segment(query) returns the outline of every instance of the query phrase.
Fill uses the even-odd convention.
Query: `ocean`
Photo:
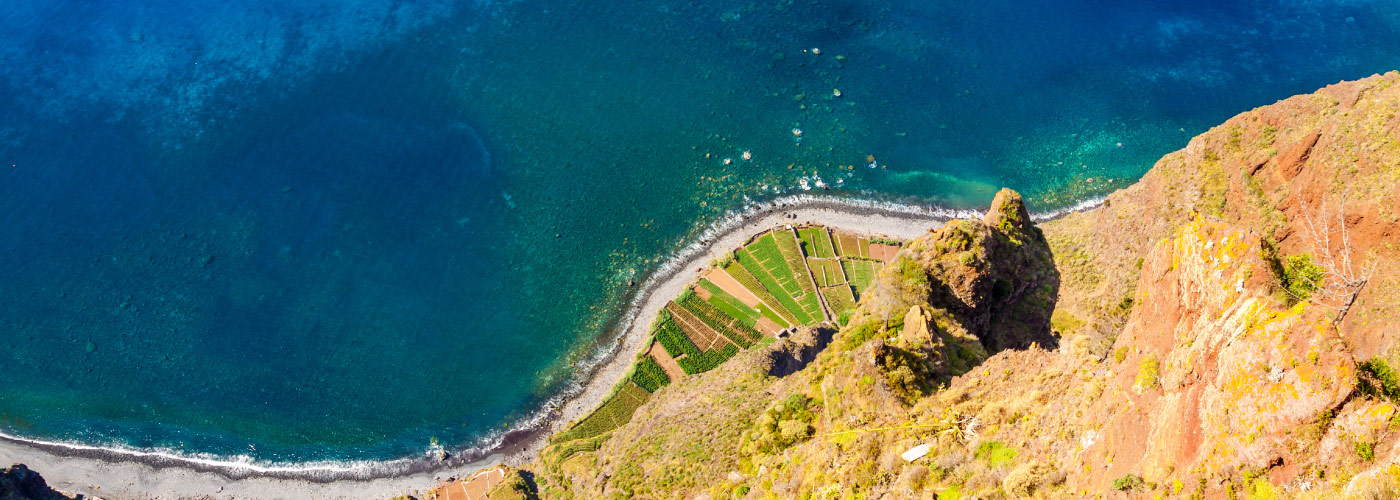
[[[640,281],[732,211],[792,193],[962,209],[982,208],[1002,185],[1022,191],[1035,211],[1063,208],[1131,184],[1161,156],[1229,116],[1331,83],[1400,68],[1400,13],[1385,1],[1019,1],[633,2],[361,0],[10,1],[0,16],[0,227],[0,433],[26,438],[267,465],[370,462],[422,456],[434,440],[453,450],[491,445],[505,431],[526,425],[580,377],[582,362],[612,337],[634,279]]]

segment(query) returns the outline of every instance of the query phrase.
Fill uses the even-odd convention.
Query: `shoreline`
[[[696,269],[708,267],[710,261],[741,246],[751,235],[782,224],[818,224],[844,231],[910,240],[952,219],[981,216],[982,212],[802,194],[750,204],[709,226],[626,295],[627,307],[597,348],[581,363],[578,374],[564,389],[523,420],[522,424],[497,436],[491,445],[470,449],[446,461],[410,457],[389,461],[347,465],[260,466],[228,461],[194,459],[171,454],[44,442],[0,434],[0,463],[24,463],[42,475],[54,489],[100,498],[107,494],[117,498],[384,499],[407,493],[418,496],[448,477],[463,477],[498,464],[518,466],[529,462],[545,446],[547,437],[597,407],[625,372],[648,337],[647,327],[660,309],[700,275]],[[1101,199],[1091,199],[1070,207],[1032,216],[1038,223],[1099,206]]]

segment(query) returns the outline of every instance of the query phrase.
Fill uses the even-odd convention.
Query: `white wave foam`
[[[622,333],[627,332],[639,317],[650,291],[679,271],[688,268],[692,260],[706,252],[711,242],[732,231],[742,228],[749,219],[780,205],[782,211],[817,207],[894,214],[932,221],[981,218],[983,211],[855,198],[845,198],[797,193],[757,203],[745,196],[743,208],[731,211],[690,238],[691,242],[673,254],[646,278],[638,289],[643,291],[632,299],[608,338],[575,365],[577,369],[561,390],[545,401],[535,410],[506,428],[496,430],[477,440],[475,445],[453,451],[457,456],[480,456],[500,448],[509,433],[538,430],[548,424],[550,416],[587,388],[594,371],[614,358],[623,344]],[[200,467],[255,474],[279,474],[313,477],[333,476],[362,478],[392,476],[407,472],[414,463],[422,463],[424,459],[411,457],[385,460],[339,461],[313,461],[293,463],[279,463],[258,459],[245,455],[223,456],[204,453],[193,454],[169,449],[141,449],[123,445],[103,446],[20,437],[0,432],[0,439],[40,446],[111,455],[130,459],[180,463]],[[1102,205],[1104,197],[1082,201],[1072,206],[1032,215],[1032,219],[1038,221],[1050,220],[1073,212],[1086,210]],[[430,451],[426,445],[419,457]]]

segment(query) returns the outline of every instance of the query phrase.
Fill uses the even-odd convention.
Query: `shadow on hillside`
[[[768,375],[776,377],[785,377],[801,370],[816,359],[817,355],[830,344],[837,330],[830,325],[819,325],[809,328],[800,328],[784,340],[774,345],[768,355]]]

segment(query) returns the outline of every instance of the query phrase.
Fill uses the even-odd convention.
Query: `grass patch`
[[[997,468],[1012,465],[1019,454],[1016,450],[998,441],[983,441],[978,446],[974,454],[975,458],[985,461],[990,467]]]

